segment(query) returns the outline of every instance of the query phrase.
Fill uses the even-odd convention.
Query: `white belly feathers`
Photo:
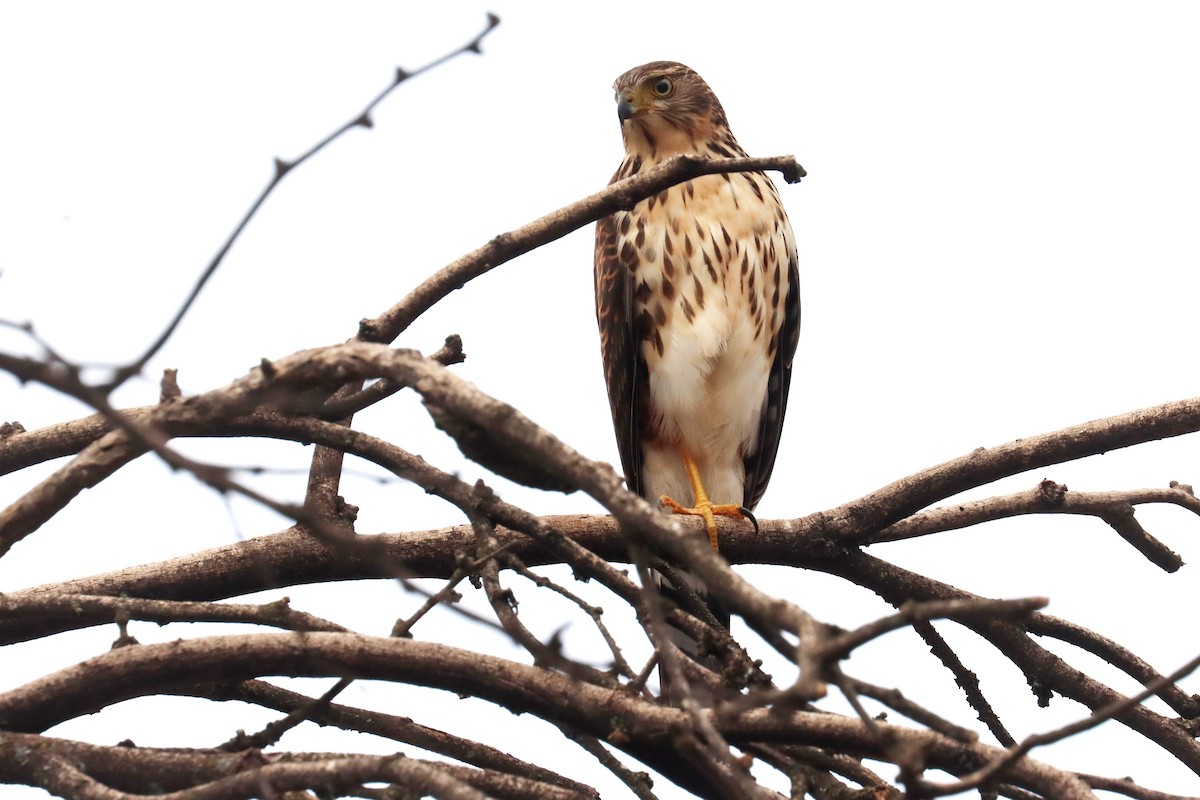
[[[776,190],[760,173],[705,176],[671,189],[671,208],[684,207],[686,215],[668,215],[660,194],[634,211],[631,225],[618,224],[618,253],[630,245],[638,250],[634,312],[651,332],[640,342],[649,373],[651,417],[643,432],[643,479],[648,497],[666,494],[685,504],[695,502],[680,459],[680,450],[686,451],[700,466],[703,483],[714,503],[743,503],[744,455],[754,450],[778,333],[785,313],[787,266],[796,250],[787,221],[764,209],[763,198]]]

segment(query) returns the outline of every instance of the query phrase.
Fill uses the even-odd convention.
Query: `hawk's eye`
[[[656,96],[665,98],[671,95],[673,91],[673,83],[668,77],[660,77],[653,85],[652,89]]]

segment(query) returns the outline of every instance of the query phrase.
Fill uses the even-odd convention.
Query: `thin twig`
[[[565,657],[557,646],[544,643],[539,639],[518,619],[516,596],[512,591],[503,587],[499,578],[499,564],[495,557],[482,559],[480,575],[487,598],[502,628],[514,642],[529,652],[537,665],[562,671],[582,681],[615,689],[620,685],[614,676]],[[475,509],[471,514],[471,521],[477,537],[477,554],[496,553],[498,546],[493,525]],[[481,503],[486,504],[491,491],[481,486]]]
[[[1165,793],[1138,786],[1129,778],[1116,779],[1086,774],[1080,774],[1080,778],[1093,788],[1124,795],[1135,800],[1197,800],[1196,796],[1185,796]]]
[[[566,726],[560,726],[564,736],[574,742],[591,755],[606,769],[619,779],[640,800],[658,800],[656,795],[651,791],[653,780],[647,772],[636,772],[628,768],[606,749],[600,741],[594,737],[580,733]]]
[[[106,393],[111,392],[129,378],[141,372],[150,359],[159,352],[177,328],[234,243],[275,188],[289,172],[307,161],[346,132],[357,127],[370,128],[373,124],[370,113],[400,85],[409,79],[421,75],[453,58],[466,53],[480,53],[482,40],[501,22],[495,14],[489,14],[486,27],[468,43],[414,70],[406,70],[397,66],[392,82],[365,106],[362,111],[291,162],[275,158],[275,175],[251,205],[204,270],[189,294],[167,326],[142,355],[129,364],[116,370],[113,378],[108,384],[97,388]]]
[[[419,724],[408,718],[344,705],[318,703],[317,699],[258,680],[247,680],[230,687],[220,687],[210,684],[188,687],[186,693],[215,700],[235,699],[283,712],[305,708],[312,721],[325,725],[335,725],[342,729],[367,733],[418,747],[480,768],[506,773],[560,786],[584,794],[589,794],[589,787],[532,763],[524,761],[483,743],[453,735],[445,731]]]
[[[818,651],[822,657],[832,660],[845,659],[856,648],[889,632],[920,622],[941,618],[956,620],[985,618],[1002,619],[1018,622],[1025,621],[1035,610],[1045,607],[1049,602],[1048,598],[1036,597],[1016,600],[955,600],[905,603],[897,613],[864,625],[854,630],[828,638],[820,647]]]
[[[950,671],[954,676],[956,684],[962,689],[968,702],[995,737],[1001,744],[1007,747],[1015,744],[1015,740],[1008,731],[991,705],[982,692],[978,678],[974,673],[966,667],[929,621],[915,621],[911,627],[927,642],[931,651]]]
[[[249,748],[264,748],[277,743],[284,734],[322,710],[327,709],[332,701],[353,683],[353,678],[341,678],[333,686],[311,702],[289,710],[284,718],[270,722],[255,734],[249,734],[239,731],[235,736],[217,747],[222,750],[237,751]],[[465,568],[458,570],[441,590],[428,596],[421,608],[407,620],[398,620],[390,634],[395,637],[410,638],[413,625],[433,608],[447,601],[456,602],[459,597],[454,587],[465,577],[476,572],[481,564],[487,562],[508,545],[501,545],[479,562],[466,564]]]
[[[379,380],[357,392],[340,399],[330,399],[319,409],[318,416],[325,420],[343,420],[376,403],[406,388],[405,384],[384,380]],[[427,357],[446,366],[462,363],[466,357],[463,351],[461,338],[457,334],[446,337],[444,346]]]
[[[1035,642],[1024,628],[1008,623],[985,619],[965,621],[961,623],[994,646],[1021,671],[1042,705],[1048,704],[1056,693],[1085,705],[1094,711],[1122,699],[1122,695],[1110,687],[1067,663]],[[908,600],[970,598],[975,596],[960,589],[890,564],[856,549],[816,567],[869,589],[897,607]],[[1200,750],[1192,736],[1178,721],[1159,714],[1144,705],[1137,705],[1117,715],[1115,719],[1172,755],[1189,768],[1200,774]]]
[[[957,725],[943,718],[908,699],[897,689],[888,689],[846,676],[846,679],[858,694],[869,697],[930,729],[961,742],[969,744],[978,741],[978,736],[974,731]]]
[[[1033,635],[1049,637],[1070,644],[1096,656],[1147,686],[1160,680],[1162,675],[1143,659],[1105,636],[1049,614],[1036,614],[1025,625]],[[1159,689],[1158,695],[1171,709],[1184,718],[1200,717],[1200,696],[1187,694],[1177,686],[1168,684]]]
[[[249,749],[263,749],[278,743],[286,732],[328,708],[333,699],[353,683],[353,678],[342,677],[321,695],[310,702],[291,709],[283,718],[271,721],[256,733],[248,734],[240,730],[227,741],[218,745],[214,749],[229,752],[238,752]]]
[[[926,786],[922,788],[929,796],[944,796],[958,793],[979,787],[1003,775],[1004,771],[1028,754],[1035,747],[1053,743],[1095,727],[1142,702],[1164,686],[1170,685],[1187,676],[1200,667],[1200,656],[1197,656],[1172,673],[1154,682],[1140,692],[1110,704],[1086,717],[1051,731],[1028,736],[1019,745],[1011,747],[1005,755],[953,783]]]
[[[541,588],[547,588],[563,597],[574,604],[590,618],[608,647],[613,657],[613,670],[619,675],[633,678],[634,674],[631,666],[627,663],[615,638],[602,620],[603,608],[589,604],[585,600],[554,581],[529,569],[518,557],[510,553],[506,553],[500,557],[505,566]]]
[[[777,747],[755,744],[746,746],[747,752],[767,760],[783,772],[790,763],[806,771],[805,779],[816,784],[817,797],[841,800],[901,800],[901,794],[890,783],[862,765],[858,759],[844,754],[832,753],[817,747],[794,745],[782,745]],[[831,775],[837,774],[870,789],[870,793],[854,792]]]
[[[660,668],[664,670],[664,681],[670,688],[668,700],[686,713],[690,724],[681,733],[697,765],[704,764],[706,777],[723,796],[758,797],[764,793],[756,783],[748,779],[730,751],[728,742],[715,728],[712,721],[703,711],[684,673],[682,653],[671,641],[660,595],[655,591],[648,591],[646,605],[649,618],[642,624],[653,643],[658,656]],[[631,546],[631,553],[638,571],[639,579],[644,587],[654,586],[654,579],[647,564],[648,559],[643,547]]]

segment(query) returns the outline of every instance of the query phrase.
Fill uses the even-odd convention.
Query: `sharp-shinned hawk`
[[[597,222],[595,255],[595,290],[605,375],[623,469],[629,489],[675,512],[704,515],[713,548],[718,544],[714,515],[740,516],[757,505],[771,476],[780,440],[800,322],[797,252],[793,233],[773,182],[760,171],[699,177],[654,195],[628,211],[618,212]],[[624,179],[680,153],[718,159],[747,155],[731,134],[721,103],[698,73],[677,62],[653,62],[625,72],[614,85],[626,156],[612,180]]]
[[[650,499],[668,497],[689,509],[706,505],[700,487],[720,513],[736,516],[739,506],[752,511],[766,489],[779,445],[800,321],[797,256],[793,233],[773,182],[761,171],[699,177],[648,198],[630,211],[616,213],[598,222],[595,253],[595,289],[605,374],[622,464],[630,489]],[[747,155],[733,137],[720,102],[700,76],[681,63],[653,62],[625,72],[614,84],[626,155],[612,181],[627,178],[681,152],[718,159]],[[716,528],[708,517],[710,536],[716,547]]]

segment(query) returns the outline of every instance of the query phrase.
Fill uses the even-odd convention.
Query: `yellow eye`
[[[663,98],[668,97],[673,93],[674,87],[673,83],[670,78],[664,76],[657,79],[653,84],[652,89],[655,95]]]

